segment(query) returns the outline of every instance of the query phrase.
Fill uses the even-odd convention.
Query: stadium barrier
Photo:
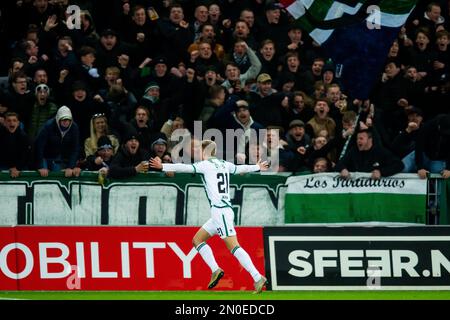
[[[341,179],[337,173],[324,173],[288,177],[286,183],[288,187],[285,199],[285,223],[336,223],[369,222],[373,221],[382,222],[416,223],[425,224],[426,220],[426,210],[427,180],[420,179],[414,174],[400,174],[376,180],[370,178],[370,173],[352,173],[350,180]]]
[[[195,226],[202,225],[210,216],[210,207],[200,177],[189,174],[177,174],[173,179],[160,173],[140,174],[133,178],[121,180],[107,181],[103,187],[97,181],[98,174],[91,172],[85,172],[78,178],[66,178],[60,173],[51,173],[48,178],[42,178],[34,172],[25,172],[20,178],[12,180],[6,173],[0,174],[0,225],[87,225],[91,226],[106,225],[134,226],[139,225],[182,225]],[[231,180],[230,192],[236,219],[236,225],[249,226],[284,225],[284,199],[286,175],[245,174],[233,176]]]
[[[209,205],[199,177],[188,174],[178,174],[172,179],[160,173],[140,174],[134,178],[121,180],[108,180],[102,187],[97,180],[98,175],[94,172],[83,172],[80,178],[65,178],[62,173],[50,173],[49,178],[42,178],[35,172],[23,172],[20,178],[12,179],[3,171],[0,175],[0,225],[130,225],[178,225],[199,226],[209,218]],[[428,180],[428,189],[424,180],[417,179],[416,175],[410,174],[407,179],[396,177],[384,179],[383,183],[391,188],[384,189],[374,184],[371,194],[363,192],[360,185],[336,185],[336,174],[294,176],[286,174],[249,174],[232,176],[230,189],[233,207],[236,214],[236,225],[249,226],[280,226],[291,223],[342,223],[372,221],[401,222],[427,224],[449,224],[450,210],[448,203],[450,196],[450,179],[444,180],[433,177]],[[406,187],[398,187],[400,183],[405,183],[411,191],[405,192]],[[322,183],[329,183],[328,187],[324,188]],[[404,190],[400,195],[396,189]],[[293,191],[288,192],[288,185]],[[299,190],[303,193],[295,195]]]
[[[131,290],[206,290],[212,273],[190,242],[197,229],[193,227],[108,227],[55,227],[17,226],[15,227],[0,227],[0,290],[39,290],[58,291],[81,290],[106,290],[110,291]],[[208,243],[213,247],[217,262],[226,271],[216,290],[253,290],[253,280],[230,253],[220,238],[214,237]],[[237,227],[240,243],[248,252],[258,270],[264,271],[264,256],[262,228]]]
[[[306,227],[264,227],[264,238],[266,275],[271,285],[271,290],[450,290],[450,226],[386,226],[382,227],[340,226],[336,226]]]
[[[60,291],[81,290],[86,291],[183,290],[206,290],[211,272],[191,244],[191,239],[198,228],[181,226],[173,227],[150,227],[146,226],[128,227],[63,227],[17,226],[13,227],[0,227],[0,290],[33,290]],[[450,226],[365,226],[331,225],[333,226],[275,227],[237,227],[240,243],[248,252],[258,270],[263,271],[269,280],[269,290],[450,290]],[[225,271],[225,276],[219,283],[216,290],[253,290],[253,282],[248,273],[243,269],[217,236],[208,241],[214,252],[218,263]]]

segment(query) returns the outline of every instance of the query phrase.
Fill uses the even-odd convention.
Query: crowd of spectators
[[[129,177],[149,170],[148,158],[158,156],[165,162],[172,162],[171,152],[177,143],[170,138],[177,128],[193,134],[196,120],[201,122],[203,131],[214,128],[225,134],[228,129],[241,130],[242,134],[236,137],[233,162],[245,163],[258,159],[264,150],[276,148],[279,155],[278,171],[298,172],[307,171],[315,172],[338,171],[344,179],[353,171],[370,172],[375,179],[401,172],[417,173],[423,179],[429,171],[450,178],[450,14],[448,1],[419,1],[388,53],[384,69],[378,75],[369,100],[362,101],[350,96],[341,82],[329,54],[309,37],[277,1],[253,0],[162,0],[121,0],[99,1],[75,0],[16,0],[0,2],[0,73],[2,77],[0,93],[0,169],[9,170],[11,177],[18,177],[21,170],[37,170],[43,178],[51,171],[64,170],[66,177],[78,176],[81,170],[98,170],[114,178]],[[251,132],[267,129],[267,136],[252,146]],[[71,4],[81,9],[77,27],[77,11],[66,10]]]

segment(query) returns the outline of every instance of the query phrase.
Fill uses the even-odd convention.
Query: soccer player
[[[229,186],[229,175],[250,172],[267,170],[269,166],[267,162],[259,162],[255,165],[241,165],[237,166],[232,163],[217,159],[215,156],[216,152],[216,142],[209,140],[204,140],[202,143],[202,161],[190,165],[184,164],[163,164],[158,157],[150,158],[150,167],[167,172],[199,173],[203,175],[202,179],[211,207],[211,218],[198,230],[193,239],[193,245],[210,268],[212,272],[211,280],[208,285],[209,290],[214,288],[225,273],[218,265],[215,259],[211,248],[206,242],[208,239],[217,234],[223,239],[227,247],[240,263],[250,274],[254,279],[255,293],[260,293],[267,282],[266,278],[258,272],[248,254],[239,244],[234,226],[234,212],[230,203]]]

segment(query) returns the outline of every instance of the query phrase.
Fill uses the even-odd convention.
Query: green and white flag
[[[414,8],[417,0],[341,0],[337,1],[329,0],[280,0],[283,7],[297,20],[293,22],[320,45],[327,58],[331,59],[336,67],[335,77],[339,79],[342,90],[352,97],[362,100],[368,99],[373,85],[381,71],[390,47],[397,36],[401,28]]]
[[[393,28],[402,26],[415,6],[417,0],[358,0],[354,1],[344,0],[337,1],[329,0],[282,0],[281,2],[286,9],[293,17],[297,19],[296,21],[317,43],[322,44],[332,35],[334,29],[363,20],[367,21],[370,24],[375,24],[381,27],[389,27]]]
[[[352,173],[351,179],[347,180],[341,179],[337,172],[289,177],[287,181],[288,188],[285,199],[285,223],[335,223],[358,222],[371,222],[375,221],[384,222],[425,223],[426,209],[427,180],[417,178],[416,174],[401,174],[377,180],[371,179],[369,173]]]

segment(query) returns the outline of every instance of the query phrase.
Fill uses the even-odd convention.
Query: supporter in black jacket
[[[135,132],[138,139],[140,143],[141,148],[150,149],[152,143],[156,138],[156,136],[161,128],[156,127],[155,122],[151,115],[150,111],[144,106],[138,106],[135,111],[135,115],[133,119],[129,122],[121,126],[122,127],[120,131],[124,135],[126,135],[126,132]]]
[[[368,130],[361,130],[357,135],[357,139],[356,146],[349,150],[345,157],[339,161],[334,170],[340,172],[341,177],[345,179],[350,178],[350,172],[367,172],[371,173],[371,178],[378,179],[396,174],[402,171],[404,166],[402,162],[388,150],[380,146],[374,145],[373,141],[372,132]]]
[[[150,159],[150,155],[148,151],[141,148],[137,135],[134,133],[129,133],[124,140],[124,144],[120,147],[117,153],[114,158],[110,168],[109,175],[112,178],[126,178],[136,176],[140,172],[147,172],[149,168],[148,161]]]
[[[180,5],[175,4],[170,7],[169,19],[160,19],[157,21],[158,29],[161,38],[160,49],[163,56],[167,57],[169,68],[173,66],[177,66],[179,62],[183,60],[183,58],[186,54],[189,45],[193,42],[194,36],[188,27],[188,24],[185,20],[183,9]]]
[[[106,104],[99,101],[91,97],[88,91],[88,87],[85,83],[77,81],[73,84],[72,88],[72,92],[70,97],[68,97],[67,104],[72,113],[74,121],[78,124],[80,132],[80,141],[84,141],[85,139],[89,137],[90,131],[90,122],[93,115],[98,114],[104,114],[109,118],[109,111]]]
[[[284,93],[279,93],[274,89],[272,87],[272,78],[267,74],[262,73],[258,76],[256,85],[252,86],[248,100],[253,119],[265,127],[270,125],[283,127],[283,109],[282,105],[283,101],[286,96]],[[289,102],[286,98],[286,104]]]
[[[123,33],[123,38],[125,42],[131,45],[134,49],[134,57],[136,60],[134,64],[138,65],[148,57],[153,58],[155,57],[159,46],[155,46],[154,44],[159,42],[155,32],[156,28],[156,23],[147,18],[146,8],[141,5],[136,5],[132,10],[132,18],[125,22],[121,29]]]
[[[10,90],[6,91],[6,96],[5,98],[10,109],[18,114],[20,118],[23,123],[29,123],[31,113],[34,103],[34,95],[28,90],[27,75],[21,72],[18,72],[13,75]]]
[[[190,81],[187,77],[186,82],[182,83],[173,93],[170,97],[162,98],[160,94],[160,86],[155,82],[150,82],[145,90],[145,92],[139,102],[139,106],[145,106],[149,110],[151,115],[150,117],[154,122],[153,124],[158,131],[162,128],[163,125],[168,119],[181,111],[183,107],[183,103],[188,100],[189,94],[192,89],[192,76]]]
[[[418,134],[416,143],[415,156],[416,164],[418,171],[419,178],[426,178],[428,172],[441,174],[443,178],[450,178],[450,114],[441,114],[424,124]]]
[[[151,62],[152,68],[149,74],[145,76],[141,76],[137,81],[138,95],[142,95],[147,87],[151,82],[155,82],[159,85],[160,89],[160,98],[163,99],[167,98],[173,95],[174,88],[181,86],[181,81],[178,77],[171,73],[168,67],[168,60],[160,56]]]
[[[298,148],[303,147],[308,147],[311,143],[311,139],[309,135],[305,131],[305,123],[300,120],[294,120],[290,122],[288,134],[286,136],[286,142],[288,143],[288,147],[294,152],[296,152]]]
[[[395,154],[402,159],[402,161],[404,164],[404,168],[403,172],[408,173],[416,172],[417,171],[415,163],[415,155],[416,141],[423,123],[423,113],[420,108],[413,107],[407,111],[408,123],[405,129],[401,131],[394,139],[392,143],[392,149]]]
[[[87,157],[85,162],[82,168],[91,171],[97,171],[102,169],[107,171],[104,173],[107,173],[112,162],[114,153],[112,143],[110,139],[107,136],[103,136],[98,139],[97,144],[97,149],[96,153]]]
[[[0,126],[0,145],[3,150],[0,154],[0,170],[9,170],[11,178],[15,178],[19,176],[21,170],[27,169],[31,153],[31,145],[26,133],[19,127],[20,123],[17,113],[10,112],[5,114],[4,124]]]
[[[97,58],[97,63],[100,74],[105,74],[106,67],[114,66],[121,67],[118,57],[125,56],[132,62],[141,63],[141,61],[132,61],[134,57],[131,57],[131,47],[121,42],[118,37],[116,31],[110,29],[106,29],[101,33],[99,41],[96,48]]]
[[[260,72],[261,73],[265,73],[269,74],[272,78],[276,78],[278,71],[277,69],[279,64],[279,60],[278,55],[275,48],[275,42],[269,39],[267,39],[262,41],[260,49],[257,55],[260,61],[262,66]]]
[[[278,42],[286,42],[286,37],[288,29],[289,29],[288,20],[285,12],[281,10],[279,5],[272,2],[268,2],[264,9],[264,15],[259,19],[257,19],[255,23],[260,31],[256,36],[258,41],[262,41],[265,39],[270,39]]]

